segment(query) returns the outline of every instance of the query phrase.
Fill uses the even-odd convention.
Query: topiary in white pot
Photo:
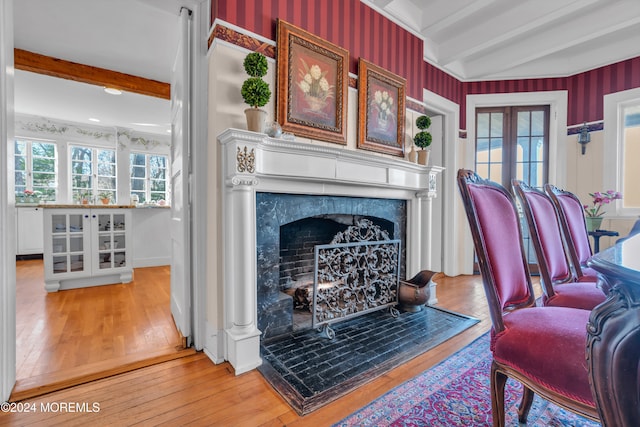
[[[267,104],[271,96],[271,91],[268,84],[261,79],[267,73],[268,67],[267,61],[265,56],[258,52],[252,52],[245,57],[243,64],[245,70],[250,77],[243,84],[241,90],[241,94],[245,102],[252,107],[245,110],[245,114],[247,118],[247,124],[248,130],[258,132],[264,132],[264,126],[267,112],[259,108]]]

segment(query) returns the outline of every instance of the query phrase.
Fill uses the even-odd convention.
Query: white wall
[[[147,207],[132,209],[132,227],[133,241],[132,246],[133,254],[133,267],[136,268],[169,265],[171,264],[171,243],[169,233],[169,228],[171,225],[170,213],[170,208],[162,208]]]

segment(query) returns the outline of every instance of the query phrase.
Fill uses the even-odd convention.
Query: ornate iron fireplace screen
[[[394,317],[399,313],[394,307],[397,303],[400,266],[400,240],[390,240],[387,233],[367,219],[360,219],[357,224],[338,234],[330,244],[315,246],[314,277],[312,315],[312,327],[317,328],[323,327],[323,334],[333,339],[334,333],[329,324],[388,307]]]

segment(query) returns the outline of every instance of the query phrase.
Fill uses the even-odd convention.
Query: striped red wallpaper
[[[569,102],[567,122],[569,126],[603,119],[603,96],[610,93],[640,87],[640,57],[605,66],[569,77],[491,81],[463,82],[423,60],[423,41],[357,0],[212,0],[211,23],[216,17],[272,40],[276,40],[276,17],[285,20],[323,38],[348,49],[350,53],[350,72],[357,74],[358,57],[364,58],[407,79],[407,95],[418,100],[422,99],[423,87],[460,105],[460,127],[466,130],[466,94],[506,93],[557,90],[568,90]]]
[[[407,79],[407,95],[417,99],[422,99],[423,41],[357,0],[212,0],[212,22],[216,17],[270,39],[276,40],[276,18],[282,19],[349,50],[350,58],[350,72],[357,74],[357,62],[361,57]]]

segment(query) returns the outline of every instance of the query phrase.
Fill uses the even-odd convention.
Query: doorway
[[[549,158],[549,113],[550,109],[548,105],[538,106],[509,106],[476,108],[475,151],[475,170],[482,177],[499,183],[512,192],[512,180],[520,180],[530,186],[542,190],[543,185],[548,182]],[[531,272],[535,274],[538,267],[527,224],[521,210],[520,217],[525,253]],[[473,269],[477,271],[476,264]]]
[[[3,366],[2,373],[3,380],[2,385],[3,398],[8,397],[7,390],[10,392],[14,377],[12,372],[15,366],[15,359],[11,356],[12,350],[15,350],[16,343],[13,334],[14,326],[12,322],[3,323],[2,342],[2,347],[0,347],[0,364]],[[15,289],[16,285],[15,280],[11,280],[7,281],[3,279],[2,284],[3,291],[10,287],[14,288],[13,290],[9,289],[9,292],[3,292],[2,297],[3,308],[9,305],[9,310],[4,311],[9,313],[9,318],[11,317],[11,313],[15,311],[15,298],[12,293]],[[10,51],[13,47],[11,37],[6,38],[2,37],[3,48],[7,48]],[[199,2],[194,8],[198,16],[208,17],[208,14],[202,14],[204,9]],[[5,107],[2,109],[4,117],[13,117],[8,113],[12,110]],[[9,259],[12,251],[15,256],[15,249],[7,245]],[[8,203],[10,210],[10,215],[13,211],[13,203]],[[12,6],[11,0],[2,3],[4,7],[5,4]],[[3,175],[8,173],[4,166],[1,171]],[[11,17],[13,13],[8,13],[3,16]],[[13,270],[10,262],[7,267]],[[197,29],[203,33],[202,28]],[[10,242],[13,242],[13,238],[11,236]],[[9,196],[4,198],[9,201]],[[11,220],[6,222],[11,225]],[[8,102],[4,98],[3,103]],[[151,7],[160,7],[155,5]],[[200,20],[204,22],[204,18]]]

